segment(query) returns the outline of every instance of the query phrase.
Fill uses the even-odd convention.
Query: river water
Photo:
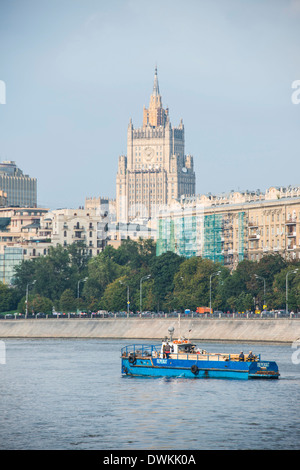
[[[201,347],[212,352],[247,352],[261,353],[263,360],[274,360],[278,363],[281,376],[279,380],[254,380],[137,378],[121,376],[120,357],[120,348],[133,342],[102,339],[5,339],[6,360],[0,366],[0,449],[21,450],[107,450],[111,449],[176,450],[207,450],[264,449],[291,450],[300,448],[300,366],[296,350],[291,345],[224,343],[209,342],[201,343]]]

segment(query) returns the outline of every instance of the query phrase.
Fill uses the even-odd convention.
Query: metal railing
[[[217,312],[211,313],[202,313],[192,312],[188,314],[185,314],[177,312],[150,312],[146,314],[140,313],[114,312],[100,313],[60,313],[55,315],[51,314],[30,314],[26,315],[17,313],[13,314],[0,315],[0,320],[37,319],[35,320],[52,319],[58,320],[87,319],[109,319],[124,318],[122,319],[131,318],[142,319],[165,318],[177,318],[180,316],[181,319],[203,318],[204,319],[280,319],[284,318],[295,319],[300,319],[300,312],[293,312],[285,313],[285,311],[276,311],[274,312],[262,312],[258,314],[251,312],[245,312],[241,313],[237,312],[229,313]]]
[[[131,344],[133,345],[128,345],[124,347],[121,349],[121,353],[122,357],[128,357],[128,356],[133,354],[140,357],[152,357],[154,353],[159,356],[160,350],[160,346],[140,344]]]

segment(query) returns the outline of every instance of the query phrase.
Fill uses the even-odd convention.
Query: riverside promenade
[[[168,335],[168,328],[172,325],[175,329],[175,337],[183,336],[195,340],[199,340],[267,342],[273,342],[292,343],[300,339],[300,318],[260,319],[196,318],[139,318],[81,318],[71,319],[54,318],[50,319],[34,319],[4,320],[0,322],[0,339],[11,338],[116,338],[139,340],[150,339],[161,339]]]

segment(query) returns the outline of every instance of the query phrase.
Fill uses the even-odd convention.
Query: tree
[[[123,241],[116,251],[114,255],[114,261],[120,265],[130,265],[134,269],[141,267],[141,255],[140,255],[138,243],[130,239],[128,239]]]
[[[274,305],[273,284],[276,275],[286,268],[288,264],[279,254],[270,254],[263,257],[259,261],[256,266],[255,273],[263,279],[256,278],[256,282],[257,286],[256,291],[256,297],[259,304],[263,306],[264,299],[268,307],[266,308],[272,308]],[[265,284],[266,292],[264,298],[264,282]]]
[[[18,303],[18,307],[17,308],[18,312],[23,313],[25,313],[26,309],[26,296],[23,296]],[[33,300],[33,296],[31,295],[29,295],[28,298],[28,313],[31,313],[32,309],[31,308],[31,301]]]
[[[105,291],[106,287],[116,279],[130,271],[126,266],[120,266],[114,259],[115,250],[111,247],[107,247],[105,250],[95,257],[91,258],[88,264],[88,279],[83,288],[83,293],[89,303],[94,298],[99,299],[102,297]]]
[[[153,258],[150,265],[150,271],[152,278],[154,281],[153,289],[153,293],[155,297],[157,308],[158,310],[167,308],[170,303],[170,298],[173,294],[174,284],[174,277],[178,270],[181,264],[184,260],[184,258],[172,252],[166,252],[157,257]],[[168,305],[165,304],[165,301],[168,296]]]
[[[88,254],[88,250],[85,243],[81,241],[67,246],[66,248],[69,254],[69,259],[71,263],[72,266],[76,268],[78,275],[79,276],[83,277],[87,275],[87,267],[90,257]]]
[[[32,289],[33,292],[49,298],[53,301],[59,299],[63,291],[70,288],[76,291],[77,282],[79,275],[79,270],[77,265],[72,263],[72,257],[68,249],[59,245],[55,247],[50,247],[48,255],[32,260],[27,260],[22,262],[15,269],[15,273],[14,283],[17,294],[21,297],[26,291],[27,284],[32,284],[35,279],[35,283]]]
[[[14,291],[16,298],[18,301],[25,295],[27,284],[31,284],[35,279],[35,270],[37,258],[32,260],[23,260],[19,265],[15,266],[15,274],[13,280]]]
[[[242,291],[236,300],[235,305],[235,306],[238,312],[244,312],[252,309],[253,302],[253,298],[251,294],[243,292]]]
[[[0,312],[10,311],[10,310],[14,309],[17,305],[17,304],[14,297],[14,290],[6,285],[0,282]]]
[[[44,296],[42,296],[38,294],[30,294],[28,297],[28,314],[41,312],[43,313],[50,314],[52,311],[52,300]],[[26,309],[26,296],[23,296],[19,302],[18,305],[18,311],[24,313],[25,313]]]
[[[87,309],[92,312],[97,312],[95,311],[101,310],[101,301],[95,297],[90,297],[87,305]]]
[[[157,308],[157,304],[155,300],[155,296],[153,291],[154,285],[154,281],[151,277],[150,279],[144,281],[142,291],[142,310],[145,311],[153,311]]]
[[[291,273],[288,278],[288,309],[296,311],[300,308],[299,296],[300,288],[300,265],[298,273],[292,273],[298,265],[293,264],[282,270],[275,275],[273,285],[273,295],[271,307],[274,308],[280,308],[285,309],[286,305],[286,276],[288,272],[292,272]]]
[[[208,259],[204,259],[200,257],[193,257],[185,260],[181,265],[174,279],[175,286],[174,293],[177,303],[177,308],[183,309],[186,308],[190,308],[195,311],[197,307],[204,306],[209,306],[210,300],[210,276],[219,271],[222,273],[224,269],[219,263],[215,263]],[[216,294],[216,289],[219,282],[219,276],[212,276],[212,300]]]
[[[245,259],[239,263],[235,271],[233,272],[232,277],[231,289],[234,291],[233,293],[238,296],[240,293],[245,292],[249,293],[253,296],[255,295],[257,287],[255,276],[254,276],[257,265],[256,262]]]
[[[51,299],[48,298],[40,295],[35,295],[32,299],[30,303],[30,307],[34,313],[42,312],[43,313],[50,314],[52,311],[52,303]]]
[[[59,303],[61,311],[70,312],[77,310],[77,300],[74,295],[74,292],[70,289],[66,289],[61,295]]]
[[[126,281],[126,277],[121,277],[108,284],[101,299],[101,308],[107,310],[116,312],[117,311],[127,311],[127,288],[125,284]],[[121,284],[122,281],[124,284]]]

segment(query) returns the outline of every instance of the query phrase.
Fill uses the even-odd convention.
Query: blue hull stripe
[[[275,379],[279,376],[278,371],[276,363],[271,363],[269,363],[268,370],[261,370],[257,363],[242,362],[244,363],[229,361],[230,362],[208,361],[201,364],[202,367],[199,367],[200,364],[193,361],[180,361],[181,364],[176,365],[174,360],[166,360],[164,364],[154,364],[152,359],[143,360],[139,360],[134,364],[130,363],[127,358],[122,358],[122,373],[128,375],[162,377],[162,376],[171,377],[205,378],[205,377],[218,378],[229,378],[250,379],[254,378]],[[197,370],[193,373],[190,366],[197,366]],[[275,364],[276,368],[271,366]]]

